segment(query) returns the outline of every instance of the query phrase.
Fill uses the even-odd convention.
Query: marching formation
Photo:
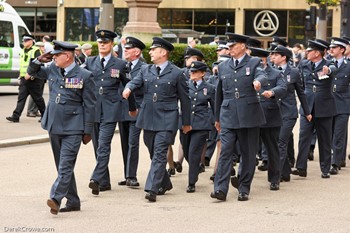
[[[194,193],[200,174],[211,161],[215,150],[217,151],[214,173],[210,178],[215,182],[210,197],[222,201],[226,200],[230,184],[238,190],[238,201],[249,201],[251,185],[259,159],[264,161],[257,169],[266,170],[271,192],[279,190],[281,182],[289,182],[292,175],[307,177],[307,162],[310,158],[313,136],[318,138],[320,169],[320,177],[326,179],[339,173],[340,168],[345,166],[348,122],[350,111],[350,38],[332,38],[331,43],[320,40],[310,40],[304,56],[296,57],[285,41],[275,36],[269,50],[262,49],[260,41],[245,35],[226,33],[226,41],[216,41],[218,60],[212,65],[212,72],[205,62],[205,55],[199,50],[189,46],[184,53],[185,68],[181,69],[172,63],[169,58],[174,46],[163,38],[154,37],[149,52],[152,64],[146,64],[141,56],[146,45],[135,37],[126,37],[122,49],[112,43],[117,34],[107,30],[100,30],[96,32],[99,55],[91,57],[86,56],[78,62],[74,51],[77,45],[61,41],[53,41],[54,49],[37,57],[29,62],[27,73],[23,70],[23,84],[28,79],[47,80],[49,88],[49,100],[44,112],[41,99],[33,96],[42,115],[41,124],[48,131],[58,175],[52,187],[47,203],[51,213],[79,211],[81,206],[74,177],[74,168],[81,142],[85,144],[92,140],[96,161],[96,165],[87,184],[94,196],[112,189],[108,165],[111,153],[111,144],[117,124],[119,128],[122,151],[124,166],[124,176],[117,184],[133,187],[140,186],[137,176],[140,136],[143,130],[143,140],[149,152],[150,168],[144,188],[148,202],[157,202],[157,195],[163,195],[173,188],[171,177],[176,171],[181,173],[183,158],[189,163],[187,193]],[[292,154],[294,137],[292,132],[299,116],[300,126],[297,160]],[[180,140],[179,161],[174,161],[172,150],[178,131]],[[22,106],[8,121],[18,122]],[[23,106],[22,99],[32,92],[28,90],[19,100]],[[67,199],[65,206],[61,208],[61,201]],[[299,110],[296,98],[301,102]],[[239,163],[237,171],[233,167]],[[49,65],[42,65],[54,61]]]

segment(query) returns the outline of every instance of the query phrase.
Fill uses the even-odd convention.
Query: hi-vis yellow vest
[[[37,50],[39,50],[39,48],[35,46],[32,46],[30,50],[26,52],[23,51],[26,49],[22,49],[20,53],[20,77],[24,77],[26,75],[27,71],[27,69],[32,58],[34,58],[34,56]]]

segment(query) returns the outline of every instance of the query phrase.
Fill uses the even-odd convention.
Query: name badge
[[[65,78],[65,88],[76,89],[82,89],[83,87],[83,79],[81,78]]]
[[[119,78],[120,74],[120,70],[118,69],[111,69],[111,77],[114,78]]]
[[[246,67],[246,75],[250,75],[250,67]]]

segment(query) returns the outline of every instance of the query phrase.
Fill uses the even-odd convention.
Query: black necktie
[[[197,82],[195,81],[193,81],[194,87],[197,88]]]
[[[335,63],[335,67],[338,68],[338,61],[336,59]]]
[[[65,69],[64,68],[60,68],[60,71],[63,77],[65,76]]]
[[[312,62],[311,65],[312,63],[312,71],[314,71],[316,67],[315,65],[316,64]]]
[[[128,62],[128,67],[129,73],[132,69],[133,62],[132,64],[132,62]]]
[[[103,70],[104,68],[104,64],[105,58],[101,58],[101,66]]]
[[[279,68],[277,69],[282,71],[284,69],[281,67],[277,67]]]
[[[158,75],[160,75],[161,68],[158,66],[156,67]]]
[[[235,60],[235,67],[237,67],[239,63],[239,60]]]

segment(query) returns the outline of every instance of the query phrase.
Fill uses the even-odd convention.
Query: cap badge
[[[191,67],[194,67],[196,65],[193,63],[192,62]]]
[[[104,36],[105,34],[105,32],[103,30],[101,33],[101,36]]]

